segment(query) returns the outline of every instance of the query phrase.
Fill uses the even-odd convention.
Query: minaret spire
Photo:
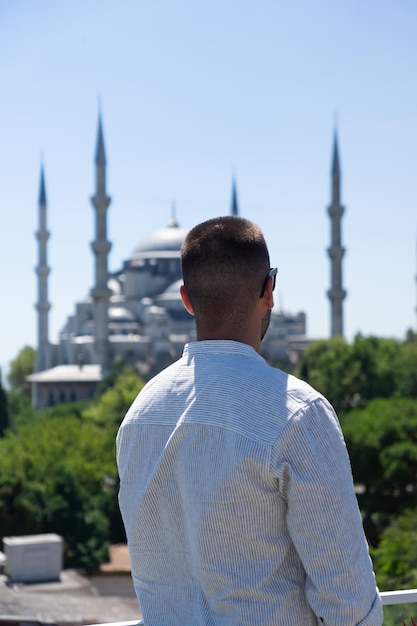
[[[239,214],[238,203],[237,196],[236,183],[235,178],[233,175],[232,186],[232,190],[231,211],[231,215],[234,216],[238,216]]]
[[[331,173],[331,203],[327,210],[331,220],[331,245],[328,249],[328,253],[331,263],[331,285],[330,289],[327,293],[331,304],[331,337],[336,336],[343,336],[343,301],[346,296],[346,292],[343,288],[342,283],[342,261],[345,251],[341,244],[341,220],[345,209],[340,203],[340,179],[341,181],[338,147],[338,140],[336,129],[334,133],[333,150],[333,155]]]
[[[338,148],[338,142],[337,133],[335,130],[334,135],[333,148],[332,171],[332,202],[339,204],[340,202],[340,170]]]
[[[40,179],[39,198],[38,206],[41,207],[45,207],[45,212],[46,210],[47,203],[46,196],[45,184],[44,175],[44,171],[43,162],[41,165]]]
[[[107,239],[107,209],[112,199],[106,193],[106,162],[101,115],[99,112],[96,152],[95,157],[95,173],[96,187],[95,194],[91,199],[95,212],[95,239],[91,245],[95,258],[95,285],[91,292],[94,302],[95,334],[95,349],[97,361],[101,366],[105,371],[109,365],[109,341],[108,318],[108,308],[111,291],[108,287],[108,255],[112,245]]]
[[[35,371],[49,370],[50,364],[49,323],[49,311],[51,306],[48,300],[48,276],[50,272],[47,262],[47,244],[50,234],[47,229],[47,205],[45,185],[44,168],[41,163],[38,211],[38,230],[35,234],[38,241],[38,264],[35,270],[38,277],[38,299],[35,307],[37,311],[37,353],[35,367]]]
[[[97,141],[95,161],[96,166],[101,165],[106,166],[106,159],[105,152],[103,135],[102,124],[101,114],[99,114],[98,125]]]
[[[179,225],[176,218],[176,204],[174,200],[172,200],[171,207],[171,218],[168,223],[168,227],[172,227],[177,228],[179,227]]]

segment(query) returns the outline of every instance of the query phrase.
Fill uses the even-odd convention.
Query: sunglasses
[[[278,270],[277,268],[270,268],[270,269],[264,281],[261,292],[259,298],[263,298],[269,278],[272,277],[273,281],[272,286],[272,292],[275,288],[276,282],[276,277]]]

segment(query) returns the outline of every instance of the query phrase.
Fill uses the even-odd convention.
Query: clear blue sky
[[[236,174],[240,214],[260,224],[266,235],[273,264],[279,267],[277,294],[279,303],[290,312],[306,311],[308,336],[316,338],[328,337],[330,268],[326,250],[330,242],[329,205],[332,138],[336,116],[342,173],[343,243],[347,250],[344,265],[346,339],[351,340],[357,332],[402,338],[407,328],[416,326],[417,136],[417,6],[414,0],[353,0],[342,2],[331,0],[81,0],[0,0],[0,200],[2,225],[0,229],[1,312],[0,325],[0,363],[4,368],[25,344],[36,346],[36,231],[40,162],[44,161],[48,204],[49,258],[50,339],[54,340],[77,301],[85,297],[93,282],[93,211],[89,199],[94,191],[94,156],[99,98],[101,102],[108,167],[108,191],[113,198],[109,210],[110,270],[118,269],[137,244],[168,221],[175,200],[178,220],[186,229],[203,220],[229,212],[232,174]]]

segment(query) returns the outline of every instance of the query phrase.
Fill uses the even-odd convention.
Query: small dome
[[[172,225],[154,232],[150,237],[136,247],[133,253],[133,256],[139,256],[143,253],[166,251],[174,251],[179,252],[185,237],[188,231],[172,223]]]
[[[131,322],[135,320],[133,313],[124,307],[113,307],[115,306],[109,308],[109,318],[111,321],[124,322]]]
[[[183,280],[179,279],[167,287],[167,288],[163,293],[163,295],[176,295],[180,296],[180,288],[183,284]]]
[[[173,305],[182,304],[182,300],[180,292],[180,288],[183,283],[182,279],[176,281],[167,287],[165,291],[160,294],[156,296],[156,300],[160,305],[165,306],[169,308]]]
[[[108,288],[112,291],[112,294],[117,296],[121,295],[121,286],[118,280],[114,278],[110,278],[107,284]]]

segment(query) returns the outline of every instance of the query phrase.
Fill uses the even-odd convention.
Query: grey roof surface
[[[83,382],[98,382],[102,380],[103,376],[100,364],[88,364],[81,367],[77,365],[60,365],[47,370],[32,374],[26,378],[32,382],[60,382],[64,381]]]
[[[43,624],[75,625],[140,620],[141,614],[134,592],[132,580],[129,574],[109,575],[104,575],[89,579],[72,570],[63,570],[60,581],[41,584],[10,584],[5,576],[0,576],[0,625],[4,622],[37,622]]]

